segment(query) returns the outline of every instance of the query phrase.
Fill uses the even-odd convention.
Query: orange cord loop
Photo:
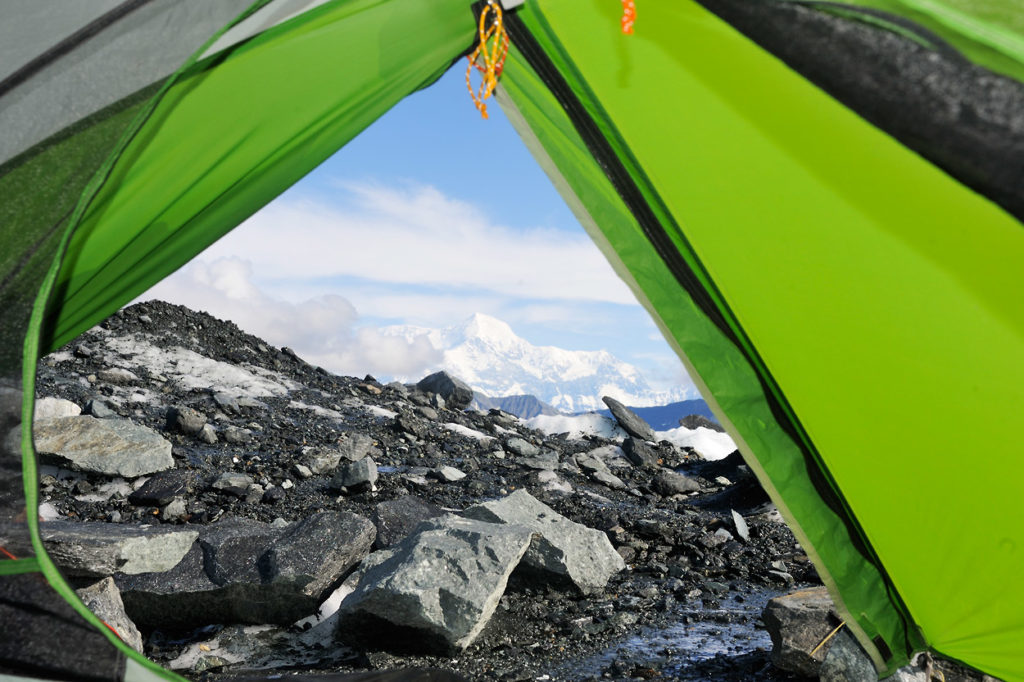
[[[502,71],[509,48],[509,39],[503,23],[503,16],[499,1],[489,0],[481,13],[479,23],[479,41],[477,47],[469,57],[469,63],[466,73],[466,84],[475,105],[484,119],[488,118],[485,100],[492,95]],[[479,89],[474,89],[472,82],[472,72],[474,67],[480,72],[482,79]]]
[[[626,34],[633,34],[633,28],[636,18],[636,13],[635,0],[622,0],[623,15],[621,19],[622,31]]]

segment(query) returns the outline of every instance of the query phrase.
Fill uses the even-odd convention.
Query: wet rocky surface
[[[505,412],[467,412],[464,384],[441,377],[409,386],[330,374],[225,322],[181,307],[151,301],[122,311],[40,363],[37,394],[71,401],[83,414],[59,406],[36,420],[59,434],[59,419],[123,422],[150,431],[139,438],[151,450],[158,437],[170,443],[170,464],[144,472],[54,453],[45,458],[41,473],[43,516],[125,535],[121,529],[190,530],[198,537],[174,568],[129,575],[108,562],[69,578],[82,588],[109,572],[120,589],[129,615],[141,628],[146,655],[194,679],[226,678],[248,670],[299,671],[364,671],[421,666],[453,671],[473,680],[712,679],[796,679],[772,663],[760,613],[768,599],[798,586],[818,583],[814,569],[739,457],[709,463],[696,451],[634,437],[628,441],[539,433]],[[352,595],[372,603],[359,578],[403,563],[395,555],[418,551],[445,557],[481,592],[478,622],[456,624],[455,586],[438,588],[436,633],[445,647],[415,647],[410,642],[431,641],[420,622],[390,623],[390,610],[360,610],[342,600]],[[485,590],[450,548],[460,542],[508,573]],[[610,549],[589,567],[562,545],[571,535]],[[527,498],[529,511],[504,509],[502,501]],[[438,533],[436,551],[410,546]],[[543,540],[545,524],[561,518],[558,532]],[[531,528],[523,519],[531,513],[540,520]],[[356,621],[363,637],[350,637]]]

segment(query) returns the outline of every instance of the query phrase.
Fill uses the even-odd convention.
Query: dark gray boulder
[[[443,398],[447,407],[454,410],[463,410],[468,408],[473,399],[473,390],[467,384],[443,371],[425,377],[415,385],[418,390],[438,394]]]
[[[618,401],[608,396],[603,396],[602,400],[612,413],[613,416],[623,430],[633,437],[646,441],[656,441],[656,436],[649,424],[634,412]]]
[[[202,529],[200,537],[182,561],[168,572],[115,576],[128,612],[134,621],[145,627],[191,628],[214,623],[289,624],[315,612],[333,585],[369,552],[375,534],[373,526],[367,519],[348,512],[327,511],[316,514],[301,522],[279,527],[245,519],[233,519],[213,524]]]
[[[818,646],[832,630],[842,622],[836,613],[826,587],[815,587],[784,595],[770,600],[762,613],[762,619],[773,643],[771,658],[773,664],[783,670],[809,677],[817,677],[822,662],[827,654],[831,642],[819,648]]]
[[[644,441],[632,437],[627,439],[623,442],[622,449],[627,459],[637,467],[657,469],[660,465],[658,452]]]
[[[196,410],[186,406],[173,406],[167,409],[166,418],[166,427],[168,431],[179,432],[189,435],[195,435],[199,434],[207,423],[206,417]]]
[[[441,508],[418,497],[411,495],[406,495],[395,499],[379,503],[376,508],[372,517],[376,530],[375,549],[387,548],[399,542],[409,535],[420,523],[429,519],[441,516],[445,513]]]

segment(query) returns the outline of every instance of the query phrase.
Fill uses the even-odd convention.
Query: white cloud
[[[290,346],[305,360],[340,374],[359,375],[367,373],[416,375],[439,362],[441,355],[422,337],[408,341],[382,335],[373,327],[355,327],[360,316],[350,302],[338,295],[324,295],[295,302],[289,302],[271,296],[254,284],[252,263],[237,257],[197,260],[146,292],[141,299],[159,298],[207,312],[217,317],[233,321],[242,329],[276,345]]]
[[[486,292],[519,298],[580,300],[635,304],[636,300],[585,234],[545,228],[514,229],[494,223],[471,205],[451,198],[428,186],[397,188],[349,184],[343,186],[346,194],[335,206],[283,197],[265,208],[208,250],[208,257],[236,256],[252,262],[258,269],[272,265],[276,277],[283,279],[354,277],[371,281],[461,289],[477,293]]]

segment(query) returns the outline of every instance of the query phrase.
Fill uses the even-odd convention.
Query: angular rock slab
[[[473,399],[474,393],[471,387],[446,372],[442,371],[426,377],[417,383],[416,387],[422,391],[439,394],[444,400],[446,405],[453,410],[463,410],[468,408]]]
[[[534,538],[523,560],[524,565],[570,581],[584,594],[602,590],[612,576],[625,568],[625,563],[603,532],[579,524],[561,515],[529,494],[526,490],[518,490],[503,499],[474,506],[464,512],[465,516],[487,522],[523,526],[534,532]]]
[[[141,633],[125,612],[124,605],[119,591],[111,577],[107,577],[101,581],[75,591],[78,596],[89,610],[115,631],[119,638],[139,653],[143,653],[143,641]]]
[[[78,522],[55,520],[39,525],[44,546],[56,565],[69,575],[85,577],[105,577],[119,572],[130,575],[170,570],[181,561],[200,534],[193,530],[169,529],[151,526],[134,526],[94,522]]]
[[[773,644],[771,662],[781,669],[809,677],[818,677],[820,667],[828,652],[831,642],[820,648],[811,656],[812,652],[841,621],[835,612],[833,603],[825,587],[816,587],[791,593],[770,600],[762,613],[762,618]]]
[[[602,400],[612,413],[613,416],[618,423],[627,433],[636,438],[646,441],[654,441],[657,439],[655,434],[651,427],[641,417],[618,401],[608,396],[603,396]]]
[[[170,571],[133,576],[115,576],[127,610],[135,622],[146,627],[190,628],[216,623],[289,624],[315,612],[332,585],[368,552],[375,535],[372,524],[364,518],[348,512],[327,511],[316,514],[302,521],[281,528],[246,519],[233,519],[213,524],[202,529],[200,538],[180,563]]]
[[[325,511],[309,517],[297,523],[260,558],[266,580],[277,586],[293,585],[295,589],[318,599],[347,571],[369,553],[376,535],[375,526],[367,519],[351,512]]]
[[[97,419],[91,416],[72,416],[41,420],[34,425],[35,449],[42,455],[52,455],[59,463],[72,469],[132,478],[168,469],[175,465],[171,455],[171,443],[151,429],[120,419]]]
[[[480,633],[492,615],[505,588],[510,575],[530,546],[533,533],[524,527],[502,525],[448,515],[422,523],[415,533],[393,548],[372,553],[360,569],[362,575],[354,592],[345,599],[339,612],[338,635],[343,639],[354,639],[378,646],[385,642],[418,650],[449,654],[465,649]]]

